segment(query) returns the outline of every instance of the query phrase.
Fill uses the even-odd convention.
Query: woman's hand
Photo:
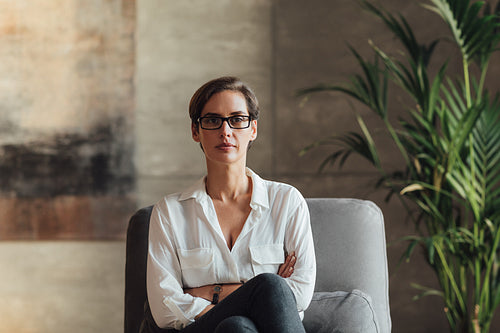
[[[284,278],[288,278],[289,277],[293,274],[295,262],[296,262],[295,252],[290,252],[292,253],[288,254],[286,258],[284,263],[280,265],[279,269],[277,274],[282,277]]]

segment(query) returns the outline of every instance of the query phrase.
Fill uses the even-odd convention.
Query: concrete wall
[[[135,150],[134,157],[137,206],[153,204],[164,194],[178,191],[204,174],[204,161],[199,147],[190,137],[187,104],[193,92],[204,82],[215,77],[228,74],[240,76],[254,88],[261,103],[262,117],[259,122],[259,137],[250,151],[249,166],[264,177],[284,181],[296,186],[307,197],[355,197],[373,200],[383,208],[386,219],[387,240],[391,242],[413,231],[397,201],[386,205],[383,193],[372,190],[378,176],[364,161],[354,158],[341,170],[330,168],[318,175],[317,168],[328,150],[320,148],[299,159],[298,153],[306,145],[331,133],[357,129],[350,102],[341,95],[317,95],[304,104],[294,96],[295,90],[321,82],[342,82],[357,69],[346,45],[347,41],[367,56],[371,53],[367,42],[369,38],[391,50],[397,50],[393,38],[375,19],[358,8],[355,1],[347,0],[274,1],[268,0],[219,0],[213,1],[137,0],[137,24],[135,34],[135,114],[130,116],[135,127]],[[123,290],[124,242],[2,242],[0,246],[0,332],[121,332],[123,325]],[[446,332],[442,301],[436,298],[427,298],[414,303],[411,299],[417,292],[409,286],[411,282],[427,285],[436,285],[431,271],[417,255],[409,264],[397,265],[405,245],[397,244],[389,247],[391,309],[394,332]],[[382,0],[386,7],[399,10],[418,26],[419,36],[427,39],[446,31],[444,26],[415,3],[397,0]],[[389,146],[383,151],[388,167],[397,167],[399,162],[394,150]],[[375,118],[363,109],[358,110],[373,129],[379,126]],[[383,147],[387,146],[381,134],[375,138]]]
[[[165,193],[176,191],[191,183],[203,175],[205,167],[200,148],[191,138],[190,125],[187,115],[187,103],[196,89],[202,84],[212,78],[228,74],[240,76],[254,87],[262,103],[263,113],[262,124],[259,128],[259,139],[252,151],[251,166],[260,171],[269,174],[272,168],[272,113],[267,111],[272,109],[273,62],[272,3],[268,1],[222,0],[207,4],[204,0],[184,1],[169,1],[156,0],[139,2],[137,40],[137,76],[136,149],[135,162],[137,173],[137,189],[139,205],[155,203]]]
[[[67,332],[80,333],[123,332],[123,296],[124,284],[123,279],[125,246],[123,242],[1,242],[0,247],[0,265],[1,269],[0,282],[0,333],[46,333]]]

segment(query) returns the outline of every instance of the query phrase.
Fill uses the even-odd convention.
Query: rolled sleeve
[[[316,277],[316,261],[309,213],[307,204],[304,198],[300,194],[300,202],[297,208],[290,218],[287,227],[285,242],[285,247],[288,253],[295,252],[296,260],[293,274],[286,280],[294,294],[297,302],[297,307],[299,311],[305,311],[309,305],[313,295]]]
[[[155,205],[150,221],[149,242],[147,269],[147,287],[148,299],[152,315],[158,327],[163,328],[174,328],[178,330],[183,328],[193,322],[196,315],[197,315],[211,303],[203,298],[194,297],[184,293],[181,282],[180,266],[172,240],[168,235],[168,222]]]

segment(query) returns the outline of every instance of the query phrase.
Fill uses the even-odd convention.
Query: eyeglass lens
[[[221,117],[215,117],[209,116],[211,117],[204,117],[200,118],[200,124],[203,129],[219,129],[222,125],[224,121],[227,121],[230,127],[236,129],[241,129],[248,128],[250,123],[250,116],[234,116],[225,118]]]

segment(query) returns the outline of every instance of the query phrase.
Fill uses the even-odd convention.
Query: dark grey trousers
[[[158,329],[149,311],[147,311],[145,320],[140,333],[235,333],[239,332],[280,333],[306,333],[297,311],[295,297],[285,280],[276,274],[265,273],[257,276],[244,284],[192,324],[179,331],[172,329]]]

